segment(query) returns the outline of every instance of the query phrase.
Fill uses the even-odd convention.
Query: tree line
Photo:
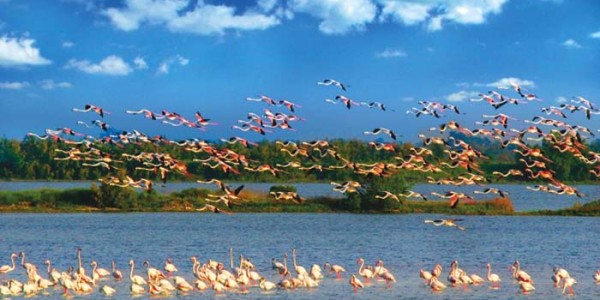
[[[51,141],[27,137],[21,140],[0,138],[0,179],[7,180],[15,179],[24,180],[96,180],[107,175],[108,171],[101,168],[82,167],[81,161],[64,160],[55,160],[58,154],[55,149],[68,149],[73,145],[65,145]],[[287,168],[283,176],[275,177],[267,173],[259,173],[243,171],[238,175],[222,172],[218,169],[212,169],[194,161],[200,155],[186,150],[181,146],[170,144],[127,144],[122,148],[109,145],[95,145],[94,147],[111,154],[113,158],[125,161],[119,165],[123,173],[135,178],[146,177],[158,180],[157,175],[135,169],[136,162],[120,159],[123,153],[135,154],[143,151],[150,152],[168,153],[173,157],[185,162],[194,179],[206,179],[215,178],[225,180],[267,182],[306,181],[327,181],[364,180],[364,175],[356,174],[350,169],[304,171],[293,168]],[[524,170],[525,166],[517,160],[522,157],[513,152],[514,146],[503,148],[498,141],[477,137],[467,137],[458,133],[451,133],[454,137],[462,139],[490,158],[479,160],[480,166],[489,181],[498,180],[491,173],[495,171],[504,172],[510,169]],[[395,144],[396,153],[375,150],[366,141],[335,139],[329,141],[341,156],[353,162],[367,163],[382,162],[401,163],[395,156],[402,157],[411,154],[410,148],[420,146],[421,143],[413,144],[408,142]],[[547,142],[531,146],[540,148],[553,162],[549,165],[556,173],[555,178],[561,181],[574,182],[589,182],[599,180],[589,172],[591,166],[569,153],[562,153],[555,149]],[[281,151],[282,146],[272,141],[265,140],[247,149],[239,144],[231,145],[215,142],[218,147],[226,147],[238,153],[245,155],[254,161],[271,165],[284,164],[294,159],[287,153]],[[400,169],[397,174],[405,183],[426,182],[428,176],[439,177],[452,177],[465,172],[465,170],[445,168],[443,174],[434,174]],[[446,146],[430,145],[433,154],[425,158],[433,164],[448,160],[447,154],[443,152]],[[321,158],[317,156],[318,163],[324,166],[341,164],[330,156]],[[600,152],[600,139],[585,143],[589,151]],[[170,180],[189,180],[190,178],[174,173]],[[302,159],[308,164],[313,162]]]

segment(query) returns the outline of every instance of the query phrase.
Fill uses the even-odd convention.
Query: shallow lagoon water
[[[290,214],[241,214],[225,215],[202,213],[96,213],[74,214],[0,214],[0,264],[6,264],[12,251],[25,251],[29,260],[40,267],[44,259],[51,259],[56,267],[63,270],[70,266],[76,266],[76,248],[81,247],[87,270],[92,259],[97,260],[100,266],[108,268],[113,258],[122,271],[128,271],[127,264],[131,258],[137,262],[136,273],[142,273],[142,262],[147,259],[154,266],[163,267],[165,258],[170,257],[180,270],[179,274],[192,281],[190,256],[195,255],[203,262],[210,258],[228,262],[228,250],[231,246],[236,253],[251,258],[262,274],[271,281],[278,281],[278,276],[270,269],[272,256],[280,258],[286,252],[291,255],[291,248],[296,246],[299,264],[309,268],[311,264],[329,262],[342,265],[351,272],[357,273],[356,259],[361,256],[370,264],[380,257],[399,280],[388,290],[383,283],[375,283],[354,294],[348,283],[349,274],[344,274],[344,280],[327,277],[317,289],[280,290],[265,294],[253,286],[248,294],[227,293],[218,297],[211,291],[174,296],[183,299],[203,298],[234,299],[449,299],[564,299],[559,290],[552,287],[552,268],[557,265],[566,268],[578,282],[575,286],[576,299],[600,299],[600,286],[592,283],[593,270],[600,269],[600,219],[576,217],[538,217],[464,216],[461,224],[468,228],[465,232],[452,228],[442,228],[424,224],[422,220],[449,216],[427,215]],[[437,262],[444,266],[442,282],[445,282],[450,261],[457,259],[465,271],[485,277],[485,265],[488,261],[503,280],[501,290],[490,290],[488,285],[448,289],[440,293],[432,293],[418,277],[419,268],[430,270]],[[534,279],[537,289],[533,294],[525,296],[518,294],[518,286],[511,280],[508,268],[515,260],[519,260],[524,268]],[[111,280],[106,282],[118,289],[117,299],[129,299],[129,280],[116,284]],[[20,268],[9,276],[24,280],[24,270]],[[50,295],[37,297],[62,299],[58,291],[51,291]],[[76,298],[104,298],[99,293]]]

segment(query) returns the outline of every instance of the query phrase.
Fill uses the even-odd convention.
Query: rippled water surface
[[[473,216],[463,217],[462,224],[468,228],[465,232],[452,228],[424,225],[423,220],[443,216],[427,215],[289,214],[239,214],[229,215],[186,213],[135,213],[101,214],[0,214],[0,265],[8,264],[11,251],[26,251],[28,260],[40,266],[45,259],[51,259],[58,269],[63,270],[70,266],[76,266],[76,248],[80,246],[89,272],[89,262],[93,259],[98,261],[101,267],[108,268],[113,258],[121,270],[126,271],[128,260],[133,259],[137,262],[136,273],[143,274],[141,262],[148,259],[153,266],[163,267],[165,257],[170,257],[180,270],[179,274],[192,281],[190,255],[197,255],[201,261],[212,259],[227,261],[229,248],[250,258],[267,279],[276,282],[279,278],[270,268],[270,260],[296,247],[299,264],[307,268],[312,264],[329,262],[341,265],[354,274],[359,269],[355,259],[363,256],[369,265],[379,257],[399,281],[389,289],[379,281],[354,294],[348,282],[349,274],[344,274],[343,281],[328,277],[316,289],[280,290],[265,294],[255,287],[251,287],[248,294],[227,293],[216,297],[212,291],[171,296],[172,298],[265,299],[269,298],[300,299],[564,299],[559,290],[551,286],[552,266],[561,265],[579,282],[575,285],[576,299],[600,299],[600,285],[593,285],[593,271],[600,268],[600,219],[569,217],[497,217]],[[432,293],[418,277],[419,269],[430,269],[438,262],[444,266],[443,279],[445,283],[450,261],[457,259],[465,271],[485,277],[485,263],[490,262],[502,279],[502,287],[498,290],[490,290],[487,284],[467,288],[449,288],[440,293]],[[534,279],[537,290],[529,296],[518,295],[518,286],[511,280],[508,266],[517,259],[521,261],[522,266]],[[110,279],[105,282],[119,290],[116,299],[129,299],[129,279],[117,284]],[[20,268],[8,276],[24,280],[24,271]],[[59,291],[52,291],[46,296],[38,296],[39,299],[53,298],[60,299]],[[96,293],[78,299],[105,298]]]
[[[600,185],[581,185],[575,186],[579,191],[585,195],[582,199],[575,196],[565,196],[527,190],[525,185],[507,184],[491,184],[486,187],[494,187],[502,190],[508,192],[516,211],[523,211],[545,209],[558,209],[570,207],[577,201],[584,203],[591,201],[600,199]],[[48,182],[43,181],[23,182],[14,182],[0,181],[0,190],[21,190],[47,188],[47,187],[59,189],[74,188],[87,188],[91,186],[91,182],[85,181],[70,181]],[[314,197],[318,196],[341,197],[340,193],[333,191],[331,185],[324,183],[295,183],[298,193],[304,197]],[[443,193],[450,190],[467,193],[471,193],[475,190],[483,190],[485,187],[469,186],[450,186],[426,184],[417,184],[411,189],[426,194],[433,192]],[[173,182],[164,187],[157,187],[158,191],[163,192],[170,192],[199,187],[204,188],[215,189],[214,185],[199,184],[192,182]],[[264,192],[268,192],[270,187],[279,183],[233,183],[234,186],[244,184],[246,189]],[[477,199],[494,199],[496,195],[490,194],[488,195],[473,195]]]

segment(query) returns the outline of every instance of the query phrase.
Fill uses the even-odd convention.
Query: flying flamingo
[[[396,135],[392,130],[385,128],[375,128],[371,131],[364,131],[364,134],[371,135],[377,135],[381,133],[387,134],[388,135],[394,140],[396,140]]]
[[[97,106],[89,104],[84,105],[84,109],[73,108],[72,111],[77,112],[86,112],[93,111],[95,112],[102,117],[104,117],[104,114],[110,114],[110,112],[106,111],[105,111],[101,108]]]
[[[346,91],[346,87],[349,85],[344,85],[344,84],[336,80],[332,79],[324,79],[323,81],[317,82],[318,85],[322,85],[327,86],[333,85],[338,87],[343,90]]]

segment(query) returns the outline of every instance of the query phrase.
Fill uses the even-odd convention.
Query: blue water
[[[348,282],[349,274],[344,274],[343,281],[328,277],[315,289],[280,290],[266,294],[254,287],[245,295],[231,292],[216,297],[212,291],[198,292],[172,297],[186,299],[206,298],[229,299],[459,299],[565,299],[551,284],[552,267],[558,265],[567,269],[578,282],[575,286],[576,299],[600,299],[600,285],[593,284],[592,274],[600,265],[600,219],[571,217],[506,217],[466,216],[461,223],[468,229],[464,232],[454,228],[436,227],[422,223],[426,219],[441,217],[434,215],[284,214],[245,214],[223,215],[203,213],[133,213],[99,214],[0,214],[0,265],[8,264],[11,251],[26,251],[28,260],[43,270],[42,262],[49,258],[60,271],[77,264],[76,248],[80,246],[87,271],[91,260],[98,260],[100,267],[109,268],[111,260],[115,260],[119,268],[126,273],[128,260],[133,259],[137,262],[136,274],[144,274],[141,264],[145,259],[158,268],[163,266],[165,258],[170,257],[180,270],[179,274],[192,281],[190,256],[195,255],[204,262],[210,258],[227,262],[229,248],[252,259],[259,272],[269,280],[277,282],[279,277],[270,269],[270,260],[296,247],[299,264],[307,268],[312,264],[336,263],[357,274],[356,258],[361,257],[370,265],[379,257],[399,281],[388,290],[383,283],[377,282],[354,294]],[[485,277],[485,264],[489,262],[502,279],[502,289],[490,290],[487,284],[466,289],[450,287],[441,293],[432,293],[417,276],[421,268],[429,270],[438,262],[444,266],[442,282],[445,282],[451,260],[458,260],[463,270]],[[510,277],[508,266],[517,259],[533,278],[537,289],[532,295],[519,295],[517,286]],[[117,299],[129,299],[129,279],[119,283],[109,280],[104,281],[118,290]],[[62,299],[58,290],[51,290],[47,296],[39,295],[40,299]],[[24,270],[20,267],[8,277],[24,280]],[[76,298],[105,298],[96,293]]]
[[[575,196],[556,195],[542,192],[534,192],[526,189],[525,185],[507,184],[491,184],[486,187],[494,187],[508,192],[516,211],[526,211],[544,209],[560,209],[570,207],[576,202],[584,203],[600,199],[600,185],[578,185],[574,186],[585,195],[582,199]],[[0,190],[21,190],[47,188],[63,189],[72,188],[89,188],[93,182],[85,181],[59,181],[55,182],[37,181],[0,181]],[[492,194],[484,195],[472,194],[474,190],[483,190],[485,187],[469,186],[450,186],[427,184],[416,184],[412,190],[426,194],[433,192],[443,193],[450,190],[468,193],[472,195],[477,199],[492,199],[498,196]],[[343,195],[332,190],[332,185],[324,183],[296,183],[297,190],[300,195],[307,198],[320,196],[337,197],[342,197]],[[172,192],[192,188],[201,188],[216,189],[215,185],[200,184],[193,182],[172,182],[163,187],[157,186],[158,192]],[[234,186],[244,184],[246,189],[262,192],[268,192],[270,187],[279,183],[230,183]]]

